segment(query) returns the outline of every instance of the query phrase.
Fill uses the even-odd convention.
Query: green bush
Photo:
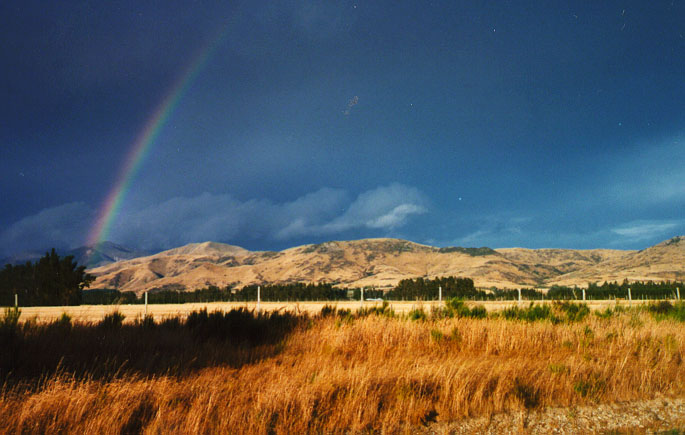
[[[564,314],[568,322],[572,322],[579,321],[583,320],[590,312],[590,311],[587,305],[583,303],[573,303],[565,301],[566,302],[554,302],[554,309]]]
[[[613,317],[613,316],[618,313],[612,309],[613,308],[608,307],[603,311],[598,310],[593,313],[597,316],[602,319],[609,319]]]
[[[521,308],[517,306],[509,307],[502,311],[502,316],[508,320],[520,320],[529,322],[545,320],[558,320],[552,315],[552,311],[549,305],[538,305],[533,302],[526,308]]]
[[[421,308],[415,308],[410,311],[409,310],[408,316],[410,320],[417,321],[425,321],[427,318],[425,311]]]
[[[480,305],[474,307],[470,309],[465,305],[464,301],[458,298],[451,298],[446,301],[445,305],[445,309],[446,317],[457,317],[461,318],[465,317],[478,318],[487,318],[487,311],[484,306]]]
[[[432,329],[430,332],[430,333],[432,340],[439,343],[440,342],[446,337],[444,335],[440,330],[436,329]]]
[[[667,301],[662,301],[650,304],[646,309],[658,320],[664,320],[669,319],[681,322],[685,322],[685,302],[679,301],[673,304]]]
[[[388,301],[383,301],[382,306],[376,306],[359,308],[356,313],[358,317],[361,317],[371,315],[390,317],[395,317],[395,312],[389,305]]]
[[[481,305],[478,305],[472,308],[471,308],[469,316],[473,318],[475,318],[482,319],[487,317],[487,311],[485,307]]]
[[[674,310],[674,306],[668,301],[660,301],[655,303],[650,303],[648,307],[649,312],[655,315],[668,315]]]

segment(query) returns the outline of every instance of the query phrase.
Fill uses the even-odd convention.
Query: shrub
[[[335,306],[332,306],[328,304],[327,304],[322,307],[320,314],[321,317],[327,317],[335,315],[337,310]]]
[[[487,317],[487,311],[485,307],[481,305],[478,305],[470,309],[470,317],[475,318],[482,319]]]
[[[566,302],[555,302],[554,306],[555,310],[562,312],[565,316],[567,321],[570,322],[580,321],[584,319],[590,312],[587,304],[582,303],[578,303],[578,304],[565,301]]]
[[[409,319],[415,321],[419,320],[420,321],[425,321],[427,317],[425,311],[421,308],[413,308],[408,314]]]
[[[606,387],[606,381],[598,375],[594,373],[592,373],[574,382],[573,387],[574,391],[584,398],[589,398],[596,401],[599,400]]]
[[[552,311],[549,305],[536,305],[533,301],[527,308],[521,308],[517,306],[509,307],[502,311],[502,316],[508,320],[520,320],[530,322],[544,320],[558,320],[552,315]]]
[[[559,363],[550,363],[549,365],[549,369],[551,373],[558,375],[564,375],[570,373],[570,368],[567,366],[563,364]]]
[[[156,324],[153,316],[148,314],[141,319],[137,319],[136,324],[137,324],[145,328],[152,328],[156,326]]]
[[[669,301],[661,301],[659,302],[650,304],[646,309],[658,320],[670,319],[682,322],[685,322],[685,302],[679,301],[672,305]]]
[[[516,377],[511,392],[518,400],[521,405],[526,409],[534,408],[538,406],[540,397],[540,393],[538,389],[523,382],[520,378]]]
[[[614,316],[618,312],[615,312],[612,308],[608,307],[603,311],[597,310],[594,314],[598,317],[602,319],[609,319]]]
[[[383,301],[382,306],[376,306],[359,308],[357,311],[357,316],[360,317],[371,315],[383,316],[388,317],[395,317],[395,312],[389,305],[388,301]]]
[[[111,329],[117,329],[121,327],[125,318],[123,314],[118,311],[115,311],[106,315],[100,323],[99,326],[104,329],[110,330]]]
[[[655,315],[668,315],[673,311],[674,307],[669,301],[661,301],[654,303],[650,303],[648,307],[649,312]]]
[[[671,317],[676,320],[681,322],[685,322],[685,302],[678,301],[674,306],[674,308],[671,313]]]
[[[8,333],[16,330],[21,313],[21,311],[16,307],[9,307],[4,309],[4,316],[0,320],[0,329],[3,333],[6,332]]]
[[[66,313],[62,313],[62,314],[59,319],[55,321],[56,326],[63,329],[70,329],[71,327],[71,316],[70,316]]]
[[[471,314],[469,308],[465,305],[463,300],[458,298],[447,299],[445,306],[449,317],[467,317]]]
[[[445,306],[445,311],[446,317],[460,317],[483,318],[487,317],[487,311],[484,306],[480,305],[474,307],[470,309],[465,305],[464,301],[458,298],[451,298],[446,301]]]
[[[454,327],[451,331],[449,336],[450,340],[455,341],[453,342],[460,343],[462,340],[462,335],[458,328],[456,327]]]
[[[439,343],[440,342],[445,338],[443,333],[439,330],[437,329],[433,329],[430,331],[430,335],[431,337],[434,341]]]

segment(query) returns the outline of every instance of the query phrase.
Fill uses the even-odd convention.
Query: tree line
[[[597,283],[589,283],[586,292],[586,298],[597,299],[613,299],[617,298],[628,299],[630,290],[630,296],[633,299],[672,299],[677,297],[679,291],[685,291],[684,282],[672,281],[666,281],[656,282],[650,281],[638,282],[629,282],[625,279],[620,285],[617,281],[611,282],[605,282],[599,286]],[[548,291],[547,295],[550,299],[569,300],[582,298],[582,289],[575,287],[552,286]]]
[[[144,303],[144,295],[110,289],[85,290],[95,278],[85,272],[85,266],[78,266],[72,255],[61,258],[54,249],[34,263],[28,262],[22,265],[6,265],[0,272],[0,306],[14,305],[14,294],[18,296],[21,305],[138,304]],[[472,279],[454,276],[431,279],[419,278],[402,280],[391,290],[364,289],[364,299],[406,300],[411,301],[418,300],[429,301],[438,299],[441,291],[443,300],[458,298],[466,300],[517,300],[520,294],[525,300],[582,300],[583,290],[577,287],[553,286],[545,293],[536,289],[477,289]],[[303,283],[260,285],[260,298],[264,301],[329,301],[360,300],[361,289],[341,288],[329,283],[307,284]],[[685,287],[682,282],[673,281],[651,282],[630,282],[626,281],[620,282],[589,283],[585,291],[585,299],[627,299],[629,289],[632,299],[674,299],[678,293],[678,289],[685,291]],[[250,285],[239,289],[229,286],[222,288],[212,286],[192,291],[181,291],[169,289],[152,290],[148,294],[148,304],[206,302],[239,302],[256,301],[258,285]]]
[[[73,256],[60,257],[53,248],[51,251],[34,263],[30,262],[20,265],[7,264],[0,272],[0,305],[9,306],[14,304],[16,294],[22,306],[31,305],[78,305],[82,303],[83,291],[94,280],[93,276],[85,272],[85,266],[78,266]]]

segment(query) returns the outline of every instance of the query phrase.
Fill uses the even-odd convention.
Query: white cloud
[[[322,226],[317,232],[330,233],[339,232],[354,228],[392,229],[405,224],[409,216],[415,214],[421,214],[427,211],[425,198],[418,189],[395,183],[390,185],[377,188],[360,194],[343,215]]]
[[[648,221],[640,220],[627,223],[618,227],[612,228],[612,232],[631,240],[636,241],[652,239],[656,237],[671,235],[674,230],[682,224],[682,222],[676,221]]]
[[[410,216],[426,212],[425,199],[417,189],[398,184],[391,184],[362,193],[352,201],[347,192],[340,189],[324,188],[291,201],[279,204],[266,200],[256,200],[240,201],[227,194],[214,195],[207,193],[192,198],[176,198],[121,217],[112,232],[112,237],[127,245],[143,248],[169,247],[205,240],[225,241],[238,240],[286,240],[305,236],[334,234],[356,229],[369,229],[390,230],[406,224]]]
[[[109,234],[111,240],[138,249],[168,248],[205,240],[232,242],[287,240],[299,237],[330,235],[356,229],[392,230],[405,225],[412,216],[426,212],[426,199],[417,189],[399,184],[392,184],[364,192],[353,199],[345,190],[325,188],[309,193],[289,202],[277,203],[263,199],[239,200],[228,194],[215,194],[205,193],[192,197],[177,197],[139,210],[123,213],[116,218]],[[43,210],[35,215],[24,218],[0,233],[0,241],[6,255],[29,250],[44,250],[52,246],[72,248],[81,244],[93,221],[93,210],[83,203],[71,203]]]
[[[35,251],[44,251],[53,247],[58,248],[74,248],[82,243],[93,216],[93,210],[81,202],[72,202],[44,209],[36,214],[21,219],[0,232],[0,253],[7,256],[22,252]]]

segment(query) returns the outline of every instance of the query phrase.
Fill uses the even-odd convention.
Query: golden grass
[[[81,305],[79,306],[28,307],[21,307],[21,321],[32,320],[39,322],[48,322],[56,320],[64,313],[68,314],[74,321],[83,322],[98,322],[106,315],[116,311],[122,313],[125,317],[125,322],[131,322],[138,317],[145,316],[145,305]],[[238,308],[256,309],[256,302],[209,302],[205,303],[167,304],[149,304],[147,313],[158,320],[168,317],[185,317],[188,313],[206,308],[210,312],[218,310],[225,311]],[[319,313],[325,305],[333,305],[340,309],[356,310],[361,306],[359,301],[320,301],[318,302],[261,302],[260,307],[262,311],[284,311],[314,313]],[[422,307],[428,311],[433,306],[441,306],[437,301],[390,301],[390,306],[397,314],[406,313],[415,308]],[[520,305],[515,301],[482,301],[472,302],[466,301],[467,305],[482,305],[489,311],[496,311],[507,307]],[[611,300],[592,300],[586,302],[590,309],[597,310],[615,306],[617,301]],[[365,301],[363,307],[381,306],[379,302]],[[653,301],[636,300],[631,302],[636,306]],[[526,306],[529,302],[524,300],[520,306]],[[623,306],[628,306],[628,301],[622,301]],[[551,304],[551,301],[544,301],[545,304]]]
[[[274,356],[235,368],[223,366],[205,368],[179,377],[130,373],[112,381],[76,380],[65,374],[48,376],[39,388],[29,391],[6,387],[0,396],[0,432],[43,432],[116,433],[127,432],[164,433],[272,433],[402,431],[434,421],[451,421],[466,417],[551,406],[565,406],[652,398],[658,395],[682,396],[685,391],[685,373],[683,366],[685,331],[681,323],[654,320],[645,312],[625,312],[605,320],[592,316],[580,323],[554,325],[549,322],[522,323],[497,319],[448,319],[421,322],[375,316],[350,319],[333,316],[313,319],[309,327],[299,328],[275,348]]]

